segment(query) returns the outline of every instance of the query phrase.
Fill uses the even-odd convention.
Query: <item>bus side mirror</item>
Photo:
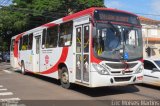
[[[92,24],[94,28],[95,25],[94,22],[92,18],[89,18],[89,20]]]

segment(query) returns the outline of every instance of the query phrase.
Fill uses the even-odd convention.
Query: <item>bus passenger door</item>
[[[89,30],[90,32],[89,24],[84,24],[82,25],[78,25],[76,28],[76,80],[79,82],[85,83],[89,83],[89,72],[90,74],[89,69]]]
[[[35,44],[34,58],[33,65],[34,63],[33,67],[33,71],[36,72],[40,72],[40,46],[41,42],[40,44],[41,40],[40,38],[42,37],[38,36],[35,36],[34,39],[35,43],[34,46]]]

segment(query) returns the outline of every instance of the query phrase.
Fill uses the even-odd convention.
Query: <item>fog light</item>
[[[113,79],[111,77],[110,82],[113,83]]]

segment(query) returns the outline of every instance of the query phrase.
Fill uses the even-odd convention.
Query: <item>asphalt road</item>
[[[135,85],[124,86],[114,87],[110,87],[90,88],[85,87],[78,85],[74,85],[76,86],[72,89],[65,89],[60,86],[59,81],[58,81],[54,79],[32,74],[22,75],[17,71],[14,71],[11,67],[9,63],[0,63],[0,101],[13,100],[64,100],[77,100],[83,102],[86,100],[92,101],[92,104],[96,104],[93,102],[97,101],[104,104],[107,103],[104,101],[111,100],[111,103],[112,102],[116,100],[150,100],[155,101],[160,99],[160,92],[159,87],[152,86],[148,85],[141,85],[143,84]],[[113,105],[118,106],[119,104],[117,101],[117,105],[113,104]],[[155,106],[160,105],[160,100],[158,102],[159,104]],[[78,102],[75,102],[76,106],[77,105],[76,103]],[[146,105],[149,106],[151,105]]]

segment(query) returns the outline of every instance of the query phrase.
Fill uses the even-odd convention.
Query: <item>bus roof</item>
[[[64,22],[67,21],[71,20],[75,18],[77,18],[81,16],[88,15],[86,14],[91,14],[92,15],[95,10],[106,10],[116,12],[130,14],[136,16],[138,15],[125,11],[116,9],[103,7],[92,7],[87,9],[86,9],[78,12],[64,17],[63,20]]]
[[[92,7],[87,9],[86,9],[70,15],[64,17],[48,23],[40,26],[36,28],[29,30],[25,32],[22,33],[24,34],[33,33],[35,31],[44,29],[48,27],[53,26],[57,24],[58,24],[72,20],[76,18],[78,18],[82,16],[89,15],[93,15],[93,12],[96,10],[106,10],[120,13],[124,13],[136,16],[138,15],[129,12],[116,9],[103,7]],[[15,36],[21,35],[19,34]]]

